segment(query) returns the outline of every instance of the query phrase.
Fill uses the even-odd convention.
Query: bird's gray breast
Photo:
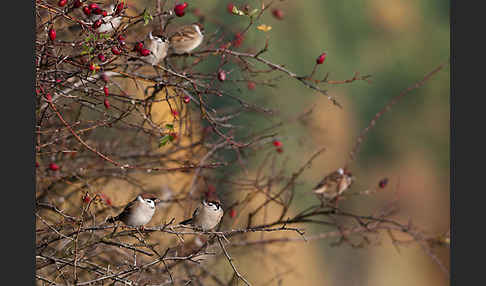
[[[152,208],[146,204],[140,204],[139,207],[134,210],[132,214],[128,217],[125,223],[129,225],[135,226],[139,226],[147,224],[151,219],[155,212],[155,208]]]
[[[204,207],[199,207],[196,217],[194,219],[194,225],[200,227],[204,230],[208,230],[212,229],[217,226],[217,225],[220,221],[223,215],[223,210],[221,209],[215,211],[210,208]]]

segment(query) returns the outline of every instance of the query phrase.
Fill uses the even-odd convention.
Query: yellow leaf
[[[269,31],[273,28],[270,26],[268,26],[264,24],[261,25],[256,28],[258,29],[265,32]]]

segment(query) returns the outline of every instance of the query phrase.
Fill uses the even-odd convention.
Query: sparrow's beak
[[[155,198],[154,201],[157,205],[159,203],[162,201],[158,198]]]

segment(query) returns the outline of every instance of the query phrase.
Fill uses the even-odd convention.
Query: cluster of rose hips
[[[82,201],[85,203],[88,203],[92,201],[92,200],[96,203],[100,202],[104,202],[107,205],[111,206],[112,204],[111,199],[103,193],[96,193],[92,199],[88,192],[82,197]]]
[[[107,98],[105,98],[104,101],[104,105],[106,109],[109,109],[110,108],[110,104]],[[107,86],[104,86],[103,89],[105,96],[106,97],[110,96],[109,95],[109,91]]]
[[[150,55],[150,50],[145,48],[143,42],[137,42],[135,45],[135,46],[134,50],[138,51],[141,56],[146,56]]]
[[[283,151],[282,147],[283,143],[282,145],[281,141],[277,140],[275,140],[274,139],[273,144],[276,148],[276,150],[278,153],[282,153]]]

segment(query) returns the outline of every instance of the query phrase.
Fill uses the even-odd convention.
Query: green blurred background
[[[329,80],[351,79],[355,71],[372,77],[372,83],[357,81],[349,84],[328,86],[329,93],[343,105],[343,110],[334,106],[323,96],[303,87],[298,81],[283,77],[276,88],[258,86],[253,90],[248,90],[245,83],[228,85],[227,90],[252,103],[279,110],[279,118],[271,118],[250,114],[231,122],[243,126],[241,135],[274,124],[281,118],[295,116],[314,106],[314,111],[305,125],[294,123],[281,128],[279,137],[285,149],[279,160],[288,159],[289,172],[298,168],[318,147],[325,146],[328,150],[303,176],[297,189],[296,208],[301,208],[313,202],[314,198],[308,191],[327,173],[343,165],[358,134],[387,102],[450,57],[449,2],[437,0],[352,0],[340,1],[307,0],[303,1],[273,1],[273,8],[281,9],[285,16],[279,21],[268,11],[248,33],[239,51],[255,51],[264,46],[267,36],[270,50],[262,56],[275,63],[284,64],[290,70],[300,75],[310,73],[318,55],[327,51],[326,61],[317,70],[318,77],[322,78],[325,72],[330,72]],[[449,121],[450,75],[448,66],[420,88],[404,98],[381,118],[365,139],[357,159],[351,167],[358,180],[353,190],[362,190],[375,186],[380,179],[386,177],[390,179],[388,190],[399,188],[407,194],[401,216],[405,220],[409,218],[432,233],[440,233],[449,230]],[[386,237],[377,244],[363,249],[353,249],[345,245],[333,248],[329,240],[314,242],[312,246],[296,245],[296,252],[301,247],[313,247],[312,255],[298,262],[309,267],[298,267],[295,280],[288,280],[284,285],[300,282],[304,285],[444,285],[450,281],[418,246],[405,247],[398,253]],[[261,1],[194,0],[189,2],[189,8],[197,8],[206,16],[205,29],[210,35],[216,28],[215,21],[219,21],[236,32],[247,26],[248,18],[231,15],[227,10],[227,4],[231,2],[240,7],[246,4],[259,8]],[[345,202],[345,206],[364,214],[371,214],[370,202],[352,199]],[[200,68],[208,72],[215,72],[219,59],[215,58]],[[439,257],[448,268],[449,262],[448,249],[436,249]],[[176,22],[190,23],[198,19],[191,13]],[[272,25],[272,30],[263,33],[255,28],[259,24]],[[211,104],[222,107],[230,102],[217,97]],[[322,227],[308,227],[308,233],[323,232]],[[256,166],[262,157],[250,158],[250,166]],[[235,71],[228,75],[229,79],[242,76]],[[235,176],[243,175],[237,170],[227,170]]]

